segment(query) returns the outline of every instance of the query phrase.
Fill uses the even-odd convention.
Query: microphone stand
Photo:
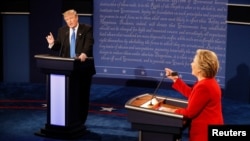
[[[149,106],[153,106],[153,102],[152,102],[155,97],[156,97],[156,93],[158,90],[165,77],[165,75],[164,75],[160,82],[158,84],[153,94],[152,93],[152,98],[151,98]],[[173,72],[169,75],[174,76],[178,76],[178,72],[174,72],[176,71]],[[156,100],[157,100],[157,99],[156,98]]]
[[[153,94],[152,93],[152,98],[151,98],[149,106],[153,106],[153,103],[152,102],[155,97],[156,97],[156,93],[158,90],[161,84],[165,77],[165,75],[164,75],[160,82],[158,84]]]

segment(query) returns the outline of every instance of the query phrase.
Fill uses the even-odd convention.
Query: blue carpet
[[[58,139],[46,138],[34,135],[34,133],[43,128],[46,121],[46,107],[42,107],[45,102],[45,85],[41,84],[31,84],[27,83],[17,84],[0,83],[0,141],[59,141]],[[124,107],[125,103],[130,99],[138,95],[145,93],[154,93],[154,88],[120,86],[122,85],[109,85],[93,84],[91,91],[91,100],[88,119],[86,124],[90,133],[78,139],[78,140],[91,141],[138,141],[138,131],[131,129],[130,124],[127,120],[126,114],[126,110]],[[250,124],[250,105],[232,100],[223,98],[223,112],[226,125],[227,124]],[[172,90],[160,89],[156,94],[166,96],[177,98],[184,98],[179,94]],[[111,112],[107,111],[103,111],[103,108],[110,108],[111,106],[115,109]],[[183,137],[183,141],[187,141],[187,134],[184,130]]]

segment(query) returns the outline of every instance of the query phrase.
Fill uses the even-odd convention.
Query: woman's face
[[[196,76],[197,77],[200,71],[198,63],[198,58],[195,56],[192,63],[191,62],[192,75]]]

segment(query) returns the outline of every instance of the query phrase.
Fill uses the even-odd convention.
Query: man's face
[[[74,14],[68,14],[70,15],[65,15],[64,18],[65,21],[68,26],[68,27],[73,28],[77,26],[78,22],[78,16]]]

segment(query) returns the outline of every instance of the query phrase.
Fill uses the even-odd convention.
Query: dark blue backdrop
[[[196,50],[199,48],[209,49],[215,51],[218,55],[221,67],[217,76],[218,81],[223,88],[225,84],[225,67],[227,26],[226,22],[227,16],[227,0],[222,0],[218,2],[217,0],[205,1],[171,1],[167,0],[155,1],[148,0],[144,1],[138,0],[129,1],[111,0],[94,0],[94,13],[95,39],[97,39],[95,46],[95,61],[97,72],[97,76],[113,78],[148,79],[161,79],[164,75],[164,68],[168,67],[178,71],[183,79],[192,84],[195,80],[191,73],[190,63],[191,63]]]

